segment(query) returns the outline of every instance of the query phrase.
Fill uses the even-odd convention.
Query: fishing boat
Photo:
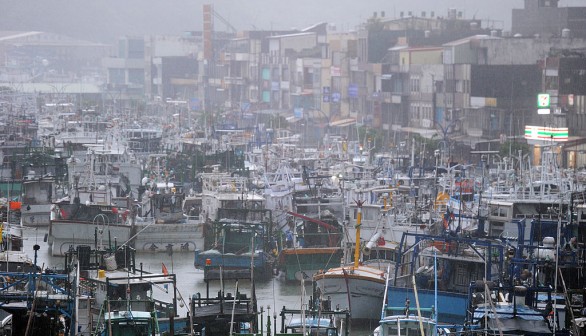
[[[203,211],[206,217],[206,226],[205,247],[195,250],[194,267],[204,270],[204,279],[218,279],[222,277],[249,278],[252,273],[258,277],[266,277],[272,275],[275,259],[274,250],[272,211],[265,208],[265,198],[248,191],[246,178],[221,174],[203,175]]]
[[[23,182],[23,201],[21,211],[21,224],[26,227],[45,226],[49,226],[50,216],[50,212],[53,200],[58,198],[57,193],[55,177],[51,176],[41,176],[37,177],[34,172],[29,171],[29,175],[26,176]]]
[[[55,204],[51,212],[51,219],[47,238],[50,249],[53,256],[63,256],[71,249],[75,250],[77,246],[84,245],[92,246],[97,249],[105,249],[114,246],[119,243],[121,245],[130,240],[132,229],[127,210],[110,204],[87,204],[81,203],[78,197],[75,197],[72,202],[65,200]],[[93,191],[93,195],[99,192],[105,194],[105,190]]]
[[[23,245],[22,228],[6,224],[2,224],[0,229],[1,233],[0,250],[0,272],[21,272],[26,273],[35,269],[40,272],[40,268],[34,265],[33,261],[27,252],[23,251],[22,247]]]
[[[312,169],[304,165],[302,169],[299,177],[293,177],[294,187],[293,200],[295,212],[305,214],[318,214],[323,211],[328,210],[335,216],[339,218],[343,218],[344,198],[340,190],[340,186],[332,177],[331,173],[322,169]]]
[[[436,306],[438,314],[438,322],[460,324],[466,318],[469,284],[474,281],[485,279],[498,282],[505,268],[505,244],[499,240],[481,239],[476,239],[454,235],[436,235],[409,233],[405,232],[398,248],[397,265],[395,269],[395,274],[390,284],[388,298],[390,306],[401,306],[406,297],[414,303],[415,297],[414,288],[412,280],[414,276],[418,292],[418,299],[422,306],[427,307]]]
[[[133,189],[134,179],[120,173],[121,169],[127,170],[129,176],[138,166],[123,148],[113,147],[107,148],[103,145],[86,145],[86,159],[72,157],[68,159],[69,181],[70,190],[69,195],[54,202],[52,208],[47,239],[53,256],[63,256],[70,248],[75,250],[78,245],[92,245],[96,248],[110,247],[117,243],[121,245],[130,241],[132,230],[133,206],[130,194]]]
[[[386,270],[382,270],[373,266],[368,266],[361,263],[361,244],[358,243],[354,245],[354,262],[351,264],[346,264],[340,267],[327,269],[322,272],[317,272],[313,277],[313,279],[323,295],[331,298],[332,305],[337,308],[344,309],[349,309],[351,320],[377,320],[380,316],[380,309],[385,291]],[[356,242],[360,242],[361,207],[362,203],[358,201],[357,215]]]
[[[156,332],[157,328],[157,320],[149,311],[135,311],[131,310],[121,311],[116,310],[116,311],[106,313],[103,318],[104,320],[104,329],[97,335],[104,336],[116,336],[153,335],[160,335],[160,333]]]
[[[541,311],[530,305],[526,305],[526,298],[528,294],[528,288],[522,285],[511,288],[501,288],[493,283],[480,281],[471,287],[471,307],[467,325],[470,333],[495,335],[501,333],[517,335],[550,335],[554,332],[553,324],[553,320],[548,312]],[[553,309],[551,304],[548,309]]]
[[[438,328],[435,307],[421,307],[419,304],[415,282],[414,283],[416,306],[412,308],[410,299],[406,299],[404,306],[400,306],[396,307],[387,305],[386,300],[382,308],[381,317],[379,325],[373,332],[373,336],[391,336],[412,335],[433,336],[438,335]],[[386,292],[385,298],[393,293]]]
[[[80,246],[75,250],[68,251],[65,257],[66,274],[75,274],[80,280],[75,285],[74,297],[76,302],[79,306],[88,307],[89,311],[84,316],[87,320],[87,324],[79,329],[80,335],[102,335],[106,336],[125,335],[161,335],[165,333],[174,334],[181,332],[188,332],[190,329],[189,318],[177,316],[177,305],[183,306],[187,304],[176,287],[176,275],[169,273],[163,263],[161,273],[148,273],[136,267],[135,256],[135,251],[126,244],[113,249],[105,250],[96,250],[88,246]],[[84,297],[90,297],[89,301],[80,304],[79,300]]]
[[[350,312],[346,309],[341,309],[332,306],[331,298],[323,295],[314,282],[312,288],[312,294],[307,301],[305,293],[305,283],[303,279],[301,281],[301,309],[291,309],[284,306],[279,314],[281,318],[281,325],[280,334],[287,334],[325,336],[349,336],[349,330]]]
[[[239,281],[235,280],[235,293],[226,293],[222,287],[214,298],[209,295],[210,281],[206,281],[206,293],[205,297],[200,293],[193,294],[190,302],[190,311],[192,312],[193,330],[196,334],[207,335],[219,335],[250,334],[258,332],[256,296],[253,289],[249,297],[244,293],[240,292]],[[222,282],[222,286],[227,285]]]
[[[183,184],[176,182],[174,171],[169,166],[167,154],[151,154],[148,159],[151,175],[142,179],[137,207],[136,216],[133,220],[132,245],[140,252],[189,252],[204,247],[204,222],[199,219],[199,213],[186,216],[184,208],[192,205],[186,205],[186,195]]]
[[[289,228],[285,235],[292,239],[286,238],[286,242],[291,242],[280,251],[278,262],[278,267],[284,271],[286,280],[299,280],[303,278],[311,279],[316,272],[340,266],[343,254],[343,250],[341,246],[343,227],[329,211],[325,210],[318,218],[311,217],[296,213],[288,212],[288,214],[297,219],[294,223],[295,234]]]
[[[10,335],[38,335],[66,333],[66,331],[77,330],[78,326],[85,331],[89,325],[89,321],[83,317],[89,315],[89,306],[90,298],[86,296],[79,296],[76,300],[75,290],[78,277],[74,274],[58,274],[42,269],[35,264],[27,270],[20,270],[12,272],[0,271],[0,309],[11,316],[3,316],[2,326],[4,333],[8,327],[11,331]],[[34,258],[35,262],[40,245],[35,245],[33,249],[35,254]]]

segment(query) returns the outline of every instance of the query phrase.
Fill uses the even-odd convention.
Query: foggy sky
[[[92,0],[0,0],[0,30],[35,30],[59,33],[90,41],[110,43],[121,35],[171,34],[177,35],[184,31],[202,30],[202,5],[208,3],[214,4],[214,10],[238,30],[260,30],[304,28],[319,22],[327,22],[335,25],[340,30],[351,30],[377,12],[385,11],[386,17],[399,17],[401,10],[406,14],[410,10],[415,15],[420,16],[422,11],[430,12],[434,11],[436,16],[447,16],[448,8],[454,8],[463,13],[463,17],[467,19],[475,18],[483,20],[483,26],[499,29],[510,29],[512,8],[522,8],[525,0],[294,0]],[[559,7],[586,5],[584,0],[560,0]],[[215,30],[227,31],[228,27],[216,18],[215,23]]]

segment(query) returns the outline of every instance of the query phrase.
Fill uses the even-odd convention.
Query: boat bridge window
[[[468,284],[469,284],[469,274],[467,268],[462,264],[458,264],[456,272],[455,284],[458,286],[464,286]]]
[[[310,328],[312,329],[307,328],[306,331],[308,336],[337,336],[337,332],[335,329],[315,328]],[[302,334],[303,331],[301,327],[297,329],[291,329],[292,333],[298,334]]]
[[[416,321],[400,321],[400,331],[397,324],[393,324],[388,326],[387,331],[384,335],[390,335],[413,336],[417,336],[421,335],[421,331],[419,329],[419,323]],[[429,325],[424,326],[424,335],[431,335],[434,333],[432,332],[433,328]]]
[[[113,321],[111,327],[114,335],[130,335],[128,336],[150,335],[151,333],[150,323],[147,321],[137,321],[133,320],[131,321],[125,321],[121,322]]]
[[[395,261],[395,253],[397,253],[393,250],[387,250],[373,249],[370,254],[364,254],[363,257],[363,261],[365,262],[369,260],[378,260]]]
[[[503,233],[504,229],[504,223],[502,222],[492,222],[491,220],[490,225],[490,234],[488,234],[492,237],[496,237],[500,236]]]
[[[491,216],[498,217],[508,218],[508,208],[497,206],[498,207],[493,207],[491,210]]]

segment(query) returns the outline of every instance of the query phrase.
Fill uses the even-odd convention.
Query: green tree
[[[521,150],[521,154],[526,154],[530,152],[530,147],[526,142],[512,141],[509,140],[500,145],[499,150],[499,154],[501,157],[510,156],[516,156],[518,155],[518,151]]]

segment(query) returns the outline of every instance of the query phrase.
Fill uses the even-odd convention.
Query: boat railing
[[[402,307],[398,306],[386,306],[385,309],[386,312],[391,312],[392,314],[390,315],[396,315],[396,314],[392,312],[401,312],[406,316],[408,316],[412,314],[417,314],[417,311],[413,310],[413,312],[407,305]],[[427,313],[431,316],[435,315],[435,309],[434,307],[428,308],[421,308],[421,307],[417,309],[423,313]]]
[[[233,305],[241,309],[238,310],[243,310],[249,312],[253,312],[253,300],[244,293],[237,292],[235,296],[231,293],[227,293],[223,296],[219,291],[217,297],[204,297],[199,293],[193,294],[191,302],[192,308],[212,305],[223,304],[223,305],[228,304]]]
[[[198,215],[184,215],[184,218],[187,223],[198,223],[200,220],[200,216]]]
[[[127,300],[120,298],[118,299],[108,300],[109,306],[110,311],[127,311],[131,310],[138,311],[166,311],[165,309],[161,310],[160,308],[167,308],[171,305],[168,302],[166,305],[162,302],[157,302],[149,300],[140,299],[136,300]]]

